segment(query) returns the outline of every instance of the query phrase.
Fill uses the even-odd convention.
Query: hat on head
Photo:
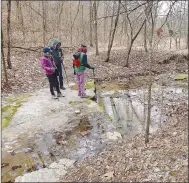
[[[81,44],[82,49],[83,48],[86,48],[88,46]]]
[[[51,52],[51,48],[47,46],[46,45],[43,49],[43,53]]]

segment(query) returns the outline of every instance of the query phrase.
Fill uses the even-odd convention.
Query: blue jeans
[[[62,64],[58,65],[56,65],[57,67],[57,69],[59,73],[59,84],[61,88],[63,85],[63,75],[62,68]]]

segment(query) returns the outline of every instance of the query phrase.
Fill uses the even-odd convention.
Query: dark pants
[[[56,65],[57,69],[59,73],[59,84],[61,88],[63,85],[63,77],[62,68],[62,64],[58,65]]]
[[[55,95],[53,87],[55,87],[57,92],[57,93],[61,93],[59,87],[59,85],[57,77],[55,74],[51,74],[53,75],[47,75],[48,81],[49,79],[50,89],[51,95]]]

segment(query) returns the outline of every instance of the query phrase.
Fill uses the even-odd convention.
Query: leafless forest
[[[49,40],[54,39],[60,39],[65,49],[78,47],[82,43],[94,48],[97,56],[102,49],[107,51],[107,57],[104,61],[108,61],[111,50],[114,46],[119,47],[124,46],[127,57],[125,63],[127,67],[129,63],[129,56],[133,48],[143,48],[145,52],[148,52],[150,48],[150,37],[153,36],[153,49],[177,50],[182,49],[186,49],[188,46],[188,1],[168,1],[170,2],[156,1],[151,2],[143,1],[2,1],[2,47],[3,71],[7,82],[6,68],[12,69],[11,61],[13,60],[12,55],[12,51],[28,51],[28,53],[39,51],[44,45],[48,45]]]
[[[14,1],[8,0],[1,3],[2,24],[1,29],[1,60],[2,68],[1,87],[3,106],[2,104],[3,150],[2,177],[4,181],[27,180],[21,176],[43,168],[50,173],[35,174],[32,180],[26,175],[28,182],[41,178],[43,182],[48,179],[52,181],[84,181],[105,182],[110,180],[114,182],[138,182],[142,181],[159,182],[188,182],[188,103],[187,99],[189,47],[188,18],[188,1],[69,1]],[[63,91],[66,96],[61,98],[58,102],[49,99],[47,93],[47,79],[40,64],[40,59],[43,47],[49,44],[52,39],[60,40],[64,55],[64,83],[67,89]],[[94,73],[89,69],[85,71],[86,79],[85,91],[91,91],[99,99],[94,102],[93,97],[85,100],[78,99],[73,69],[72,56],[81,44],[87,45],[88,63],[95,67]],[[79,164],[65,176],[57,178],[58,173],[52,173],[53,169],[47,169],[54,159],[65,158],[65,151],[72,158],[87,156],[83,163]],[[33,158],[32,152],[44,152],[36,144],[41,143],[41,147],[46,146],[45,141],[47,135],[51,135],[49,142],[55,142],[55,146],[48,145],[48,150],[53,157],[49,158],[47,154],[43,154],[44,162],[39,157],[40,166],[35,166],[34,161],[28,165],[28,159]],[[107,134],[115,134],[110,130],[117,130],[119,140],[112,144],[106,143],[109,139]],[[89,160],[90,155],[98,152],[98,155]],[[80,131],[83,121],[85,130]],[[33,142],[32,148],[28,145],[29,141]],[[65,169],[55,170],[64,173]],[[27,94],[26,102],[22,97]],[[20,143],[19,149],[14,148]],[[100,138],[106,138],[103,143]],[[104,147],[108,148],[100,153]],[[157,131],[152,132],[157,126]],[[61,168],[62,164],[56,164]],[[118,123],[122,127],[117,127]],[[27,103],[22,106],[23,102]]]

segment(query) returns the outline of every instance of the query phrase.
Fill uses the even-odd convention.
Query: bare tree
[[[96,1],[93,2],[94,14],[94,20],[95,34],[95,40],[96,52],[96,56],[99,55],[98,44],[98,37],[97,24],[97,8]]]
[[[46,42],[46,8],[43,0],[42,3],[42,9],[43,23],[43,43],[45,46]]]
[[[93,14],[93,10],[92,1],[90,0],[90,13],[89,11],[90,15],[90,31],[89,35],[91,36],[89,37],[90,43],[91,48],[93,45],[93,40],[92,42],[93,38],[92,33],[93,31],[92,26]]]
[[[4,48],[3,50],[4,46],[4,41],[3,36],[2,25],[1,27],[1,56],[3,64],[3,69],[5,78],[5,82],[8,83],[8,78],[6,64],[4,54]]]
[[[146,18],[144,19],[141,25],[134,35],[132,34],[134,33],[133,26],[131,22],[131,20],[129,16],[128,9],[127,11],[127,6],[125,7],[122,3],[122,5],[125,9],[126,13],[130,28],[130,41],[127,54],[126,62],[125,67],[129,67],[129,58],[133,44],[136,39],[138,36],[144,25],[146,21]],[[146,15],[148,16],[151,10],[150,8]],[[147,7],[148,9],[148,6]]]
[[[149,44],[150,42],[149,58],[149,78],[148,95],[148,107],[146,127],[145,139],[145,143],[148,143],[149,141],[149,132],[151,117],[151,98],[152,82],[152,70],[153,54],[153,43],[154,27],[154,22],[152,12],[151,13],[151,34]],[[151,7],[153,6],[153,2],[151,2]],[[149,19],[147,15],[146,18],[147,19]]]
[[[145,21],[144,30],[144,48],[145,52],[148,52],[147,45],[147,23]]]
[[[7,3],[7,9],[8,13],[7,20],[7,40],[8,38],[7,47],[8,48],[7,55],[7,59],[8,69],[12,69],[12,66],[10,58],[10,53],[11,49],[10,51],[11,47],[10,49],[11,39],[10,28],[10,24],[11,10],[11,0],[8,0]]]
[[[107,57],[105,61],[106,62],[110,61],[109,60],[110,54],[112,47],[114,39],[114,37],[117,26],[119,18],[120,6],[120,0],[118,2],[118,6],[117,15],[115,21],[113,32],[111,29],[110,31],[110,35],[109,42],[108,46]],[[112,31],[112,35],[111,33]]]

